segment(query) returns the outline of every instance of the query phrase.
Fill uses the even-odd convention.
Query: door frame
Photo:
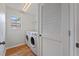
[[[2,7],[1,7],[3,11],[0,13],[4,14],[2,16],[4,21],[3,24],[4,24],[3,27],[3,32],[4,30],[3,35],[3,39],[6,40],[6,6],[3,2],[3,4],[0,4]],[[6,50],[5,43],[4,46],[4,50],[2,55],[0,56],[5,56]]]
[[[77,29],[77,3],[75,3],[74,6],[74,30],[75,28],[74,33],[75,31],[74,38],[75,36],[74,41],[73,45],[74,43],[74,56],[77,56],[77,49],[76,45],[77,41],[77,31],[76,33]]]
[[[4,35],[5,43],[3,55],[4,57],[6,53],[6,29],[7,31],[6,26],[7,26],[6,23],[7,25],[6,20],[7,22],[6,17],[6,4],[3,4],[4,10],[4,18],[5,16],[4,21],[5,19],[4,24]]]
[[[76,56],[77,55],[76,51],[77,53],[76,47],[76,42],[77,42],[76,38],[77,40],[76,35],[76,30],[77,18],[77,4],[75,3],[70,3],[70,29],[71,33],[70,40],[70,56]]]

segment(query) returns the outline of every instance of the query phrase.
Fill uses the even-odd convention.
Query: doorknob
[[[5,41],[1,42],[0,41],[0,45],[4,45],[5,43]]]
[[[40,33],[39,36],[42,36]]]
[[[79,48],[79,43],[76,43],[76,47]]]

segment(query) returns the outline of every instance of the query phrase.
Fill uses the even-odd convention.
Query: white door
[[[5,7],[3,4],[0,4],[0,56],[4,55],[5,49],[5,11],[4,13],[5,9],[4,11]]]
[[[40,32],[41,36],[40,34],[41,40],[41,45],[40,43],[41,49],[41,55],[46,56],[58,56],[65,55],[69,55],[69,4],[62,4],[56,3],[58,4],[54,3],[49,3],[51,4],[45,3],[47,4],[42,4],[41,7],[41,22],[40,25],[41,25],[40,29],[41,27]]]

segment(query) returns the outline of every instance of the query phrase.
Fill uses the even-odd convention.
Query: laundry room
[[[37,28],[38,24],[37,26],[38,20],[36,16],[37,12],[36,14],[38,7],[37,9],[37,4],[31,4],[31,5],[27,3],[27,4],[22,4],[18,3],[20,4],[15,3],[13,4],[6,4],[6,17],[7,21],[6,22],[7,26],[6,24],[6,55],[13,55],[20,54],[23,52],[19,53],[21,52],[16,50],[18,49],[16,49],[18,46],[24,45],[23,46],[27,44],[28,46],[27,42],[28,43],[26,38],[27,32],[32,32],[30,33],[34,32],[37,32],[38,26]],[[26,53],[26,55],[31,55],[31,54],[28,50],[27,48],[27,51],[24,51],[29,53]],[[25,8],[25,5],[27,5],[29,6],[26,6],[26,10],[24,12],[23,8]],[[18,52],[13,52],[13,54],[11,49],[14,48],[16,48],[14,49],[13,50],[13,51],[17,51]]]

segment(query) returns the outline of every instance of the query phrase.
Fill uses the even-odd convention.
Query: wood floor
[[[35,56],[35,55],[28,46],[24,44],[24,45],[19,46],[14,48],[11,48],[6,50],[6,54],[4,55],[9,56]]]

